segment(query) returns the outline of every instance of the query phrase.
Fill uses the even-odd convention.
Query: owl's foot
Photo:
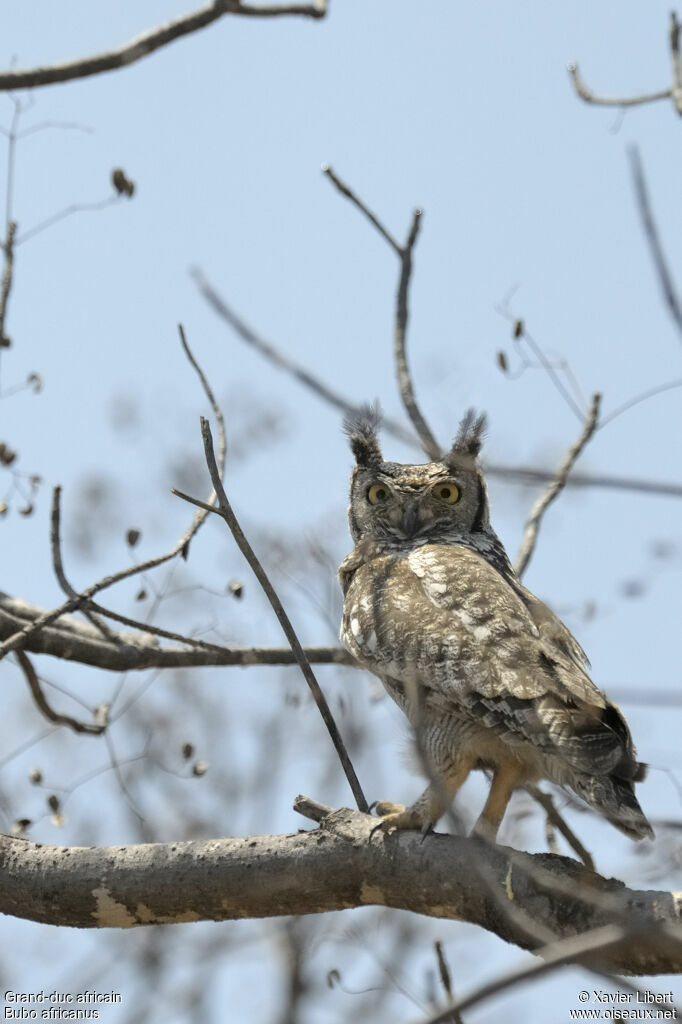
[[[423,808],[416,807],[406,808],[401,804],[397,804],[387,801],[380,801],[375,806],[376,813],[382,820],[371,830],[370,839],[376,831],[390,832],[394,830],[418,829],[425,833],[432,829],[433,823],[429,820],[424,820]]]

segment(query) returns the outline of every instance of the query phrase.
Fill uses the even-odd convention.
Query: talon
[[[420,842],[423,843],[428,836],[434,832],[434,824],[431,822],[427,822],[422,825],[421,832],[422,834]]]

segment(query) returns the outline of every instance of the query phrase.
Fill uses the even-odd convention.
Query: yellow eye
[[[387,500],[389,496],[389,488],[380,483],[374,483],[369,488],[367,492],[367,500],[374,505],[381,503]]]
[[[456,484],[450,482],[446,483],[438,483],[433,489],[434,495],[441,500],[451,504],[457,503],[460,497],[460,491]]]

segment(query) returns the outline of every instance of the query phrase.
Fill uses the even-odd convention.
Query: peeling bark
[[[627,938],[601,958],[611,969],[637,974],[682,973],[682,948],[679,925],[682,893],[630,890],[617,880],[604,878],[570,859],[550,854],[528,854],[462,837],[408,832],[371,835],[377,819],[345,808],[335,811],[301,797],[295,805],[304,815],[322,819],[318,828],[293,834],[101,848],[55,847],[7,836],[0,837],[0,912],[53,925],[91,928],[311,914],[369,905],[384,905],[430,916],[472,922],[527,950],[541,948],[550,933],[555,939],[578,935],[610,923],[627,924]]]

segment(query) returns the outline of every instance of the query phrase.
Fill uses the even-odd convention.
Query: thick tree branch
[[[218,501],[218,508],[214,508],[176,490],[174,494],[222,517],[228,527],[239,549],[245,558],[264,592],[291,647],[296,660],[307,683],[330,736],[360,811],[368,811],[368,805],[332,713],[286,612],[264,569],[243,532],[225,492],[215,457],[209,422],[202,416],[201,429],[206,461]]]
[[[206,27],[227,14],[266,18],[293,15],[304,16],[317,19],[325,16],[327,9],[327,0],[315,0],[310,4],[296,3],[258,6],[241,3],[237,0],[216,0],[200,9],[141,35],[121,47],[90,57],[70,62],[43,67],[0,73],[0,89],[5,91],[39,87],[86,77],[126,67],[178,39]]]
[[[345,809],[333,811],[304,798],[295,803],[298,810],[322,821],[319,829],[295,834],[105,848],[58,848],[6,836],[0,837],[0,912],[44,923],[90,928],[319,913],[366,905],[391,906],[430,916],[472,922],[525,949],[541,948],[499,908],[489,889],[491,879],[499,896],[523,909],[559,940],[627,920],[627,940],[602,952],[601,961],[611,969],[635,974],[682,973],[679,933],[679,899],[674,893],[628,890],[622,883],[594,874],[572,860],[549,854],[531,855],[454,836],[405,832],[369,837],[377,818]],[[485,881],[475,866],[483,860],[486,866]]]
[[[571,469],[594,433],[597,426],[601,399],[601,394],[595,394],[580,436],[567,452],[552,481],[533,507],[526,524],[520,548],[514,568],[517,575],[521,577],[529,562],[535,548],[542,518],[550,504],[558,497],[566,484]]]

